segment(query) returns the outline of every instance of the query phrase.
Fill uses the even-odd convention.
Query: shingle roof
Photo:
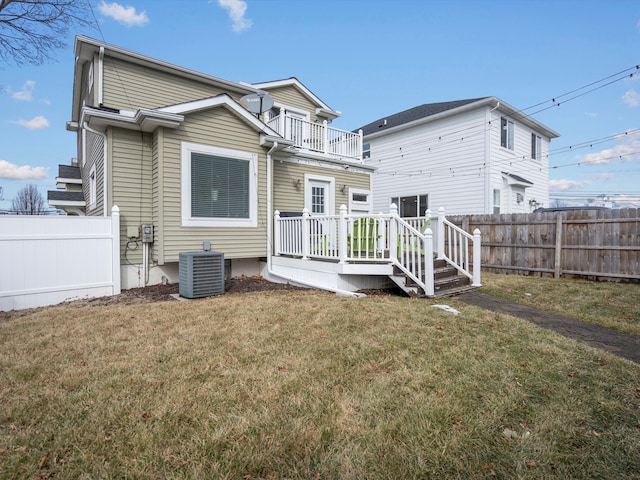
[[[480,97],[480,98],[425,104],[388,116],[381,118],[362,127],[363,135],[367,135],[395,127],[437,114],[491,97]]]
[[[48,201],[69,201],[84,202],[84,197],[83,192],[78,192],[56,191],[48,191]]]
[[[62,165],[58,165],[58,177],[68,179],[81,179],[81,175],[80,168],[76,166]]]

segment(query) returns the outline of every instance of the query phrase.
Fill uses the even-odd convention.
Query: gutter
[[[277,141],[274,141],[272,146],[267,153],[267,271],[270,277],[276,277],[298,285],[334,292],[338,295],[358,298],[365,297],[365,294],[338,289],[330,288],[309,282],[306,282],[274,272],[272,268],[272,231],[273,227],[272,200],[272,158],[271,154],[278,149],[279,145]]]

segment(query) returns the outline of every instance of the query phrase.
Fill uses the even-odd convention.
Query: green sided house
[[[252,85],[228,81],[158,60],[86,37],[75,38],[75,64],[71,120],[66,127],[77,134],[77,157],[70,166],[59,166],[58,191],[49,192],[48,203],[73,215],[110,216],[113,205],[119,206],[121,219],[121,280],[123,289],[166,281],[178,282],[179,253],[208,249],[225,253],[226,275],[262,275],[284,280],[268,273],[268,257],[272,254],[274,212],[299,217],[304,208],[315,214],[337,214],[341,204],[357,212],[370,213],[370,168],[361,161],[362,136],[328,126],[339,114],[295,78]],[[251,113],[242,98],[266,91],[265,106],[270,108],[261,114]]]
[[[362,161],[362,135],[329,126],[339,114],[295,78],[252,84],[238,83],[214,77],[85,37],[75,38],[75,63],[71,119],[66,128],[77,134],[77,158],[68,166],[60,166],[56,191],[49,192],[49,204],[72,215],[110,216],[114,206],[120,208],[120,282],[123,289],[167,282],[195,284],[196,275],[182,270],[197,257],[218,257],[226,277],[257,274],[274,281],[295,283],[345,293],[397,284],[410,294],[431,296],[445,291],[440,279],[445,263],[453,274],[479,286],[479,239],[448,224],[442,213],[436,218],[401,218],[394,205],[387,213],[372,211],[371,176],[375,168]],[[216,273],[205,268],[202,278]]]

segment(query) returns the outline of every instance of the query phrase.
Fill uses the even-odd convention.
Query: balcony
[[[284,138],[293,141],[295,146],[302,149],[352,161],[362,162],[362,131],[355,133],[334,128],[329,126],[326,120],[321,123],[307,121],[297,116],[287,114],[282,108],[279,115],[267,120],[266,124]]]

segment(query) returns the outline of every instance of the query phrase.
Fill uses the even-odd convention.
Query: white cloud
[[[606,181],[611,180],[614,178],[614,174],[610,173],[600,173],[595,175],[594,174],[594,178],[599,179],[597,180],[602,180]]]
[[[10,180],[39,180],[47,177],[47,169],[43,167],[19,166],[4,160],[0,160],[0,178]]]
[[[598,152],[587,154],[580,162],[581,164],[592,165],[604,165],[612,163],[615,160],[629,161],[634,159],[640,157],[640,140],[636,138],[632,139],[624,136],[619,136],[616,140],[624,142],[611,148],[604,149]]]
[[[629,90],[623,95],[622,100],[625,104],[631,107],[636,107],[640,106],[640,94],[633,89]]]
[[[252,26],[252,21],[244,17],[247,9],[247,5],[245,1],[239,0],[218,0],[219,7],[220,6],[228,11],[229,16],[233,22],[232,29],[236,34],[248,29]]]
[[[598,113],[592,112],[586,112],[586,114],[585,115],[591,118],[597,118],[599,116]]]
[[[25,120],[21,119],[14,122],[13,123],[23,126],[31,130],[37,130],[47,128],[50,126],[49,121],[43,116],[37,116],[30,120]]]
[[[118,22],[130,27],[135,26],[141,26],[146,24],[150,21],[145,11],[138,13],[136,12],[136,8],[132,6],[125,7],[115,2],[107,3],[103,0],[102,0],[98,6],[100,13],[105,16],[112,18]]]
[[[591,183],[590,181],[580,181],[564,179],[559,180],[549,180],[549,191],[557,192],[571,190],[580,189],[587,185]]]
[[[23,101],[31,101],[33,98],[33,92],[35,88],[35,81],[31,80],[27,80],[22,87],[22,91],[12,92],[12,98],[16,100]]]

